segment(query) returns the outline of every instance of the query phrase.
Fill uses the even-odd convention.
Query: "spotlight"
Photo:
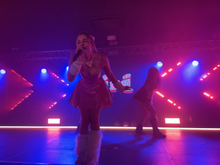
[[[164,66],[163,65],[163,63],[159,61],[158,63],[157,61],[157,66],[160,67]]]
[[[199,62],[195,60],[192,62],[193,67],[194,66],[198,66]]]
[[[46,73],[48,71],[45,69],[41,69],[41,70],[42,73]]]
[[[67,65],[66,70],[69,70],[69,66],[68,67]]]
[[[1,69],[0,72],[1,74],[5,74],[7,72],[3,69]]]

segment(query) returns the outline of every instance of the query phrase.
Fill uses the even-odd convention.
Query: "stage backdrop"
[[[158,91],[160,94],[155,93],[153,102],[158,115],[158,126],[175,127],[220,127],[220,122],[219,118],[220,114],[220,72],[218,52],[207,52],[185,53],[175,52],[177,53],[170,53],[143,55],[132,55],[126,56],[120,55],[108,56],[112,71],[118,80],[129,85],[134,89],[123,94],[114,89],[103,71],[102,74],[103,77],[113,94],[113,106],[101,110],[100,121],[101,126],[135,126],[139,121],[142,114],[142,111],[137,102],[133,97],[134,93],[143,85],[147,75],[148,69],[153,66],[157,66],[158,61],[162,62],[163,66],[158,68],[161,74],[161,85]],[[66,76],[68,60],[52,60],[50,61],[6,61],[0,63],[0,69],[5,69],[7,74],[0,74],[0,125],[5,126],[46,126],[51,125],[70,126],[74,126],[78,124],[80,117],[79,109],[72,107],[68,102],[71,94],[80,78],[80,74],[72,83],[69,83]],[[167,124],[164,118],[178,118],[181,124]],[[60,119],[60,124],[48,124],[48,118],[56,118]],[[192,66],[193,59],[199,62],[198,66]],[[47,73],[41,74],[41,68],[47,69]],[[149,119],[144,126],[150,126]],[[203,78],[206,74],[207,78]]]

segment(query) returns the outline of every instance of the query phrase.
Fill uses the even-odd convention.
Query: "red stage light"
[[[207,78],[210,74],[210,72],[209,72],[203,76],[201,76],[203,77],[199,79],[202,81],[203,81],[203,79]],[[215,66],[212,70],[214,71],[217,70],[220,66],[220,65]]]
[[[202,77],[201,79],[200,77],[200,81],[202,81],[206,78],[211,75],[209,71],[208,73],[203,76]],[[203,92],[203,94],[211,99],[213,99],[215,98],[206,92]],[[220,67],[219,63],[218,65],[213,68],[212,70],[215,71]]]
[[[203,94],[208,97],[212,99],[215,98],[206,92],[203,93]]]
[[[162,73],[162,77],[166,76],[167,75],[166,71],[163,75]]]
[[[164,95],[157,91],[155,92],[162,97],[164,97]]]
[[[162,74],[162,78],[163,77],[167,75],[167,72],[166,72]],[[173,71],[173,68],[171,68],[167,71],[169,72]],[[179,62],[178,61],[177,66],[181,65],[181,62]]]
[[[12,110],[16,107],[23,101],[31,95],[32,92],[33,94],[33,91],[31,91],[31,92],[27,94],[24,98],[25,99],[21,99],[21,101],[20,101],[14,105],[11,109]],[[31,87],[34,85],[29,82],[24,78],[16,72],[13,70],[11,70],[11,71],[23,80]]]
[[[67,84],[64,80],[59,78],[59,76],[52,72],[53,73],[49,73],[52,74],[55,78],[60,79],[61,82],[66,83],[66,86],[69,86],[69,84]],[[56,102],[52,104],[49,108],[50,109],[56,104],[58,103]],[[62,96],[63,98],[66,97],[66,94],[63,94]]]
[[[48,108],[51,109],[55,104],[56,106],[57,102],[55,102]]]
[[[175,102],[170,99],[167,99],[168,102],[174,106],[176,106],[176,103],[173,103]],[[165,96],[161,93],[157,91],[155,92],[160,96],[164,98]],[[181,109],[181,107],[179,106],[176,108]]]

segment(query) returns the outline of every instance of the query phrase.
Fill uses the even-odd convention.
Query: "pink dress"
[[[69,100],[70,104],[77,108],[84,109],[100,109],[108,107],[112,105],[112,100],[113,96],[102,77],[101,76],[102,64],[99,56],[99,61],[93,62],[92,68],[88,66],[84,63],[80,72],[80,73],[82,77],[77,84]],[[95,71],[90,76],[86,76],[83,74],[83,70],[87,70],[89,69]]]

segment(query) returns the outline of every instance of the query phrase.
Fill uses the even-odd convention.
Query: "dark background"
[[[115,0],[84,0],[80,1],[70,0],[23,0],[19,1],[13,0],[0,0],[0,52],[21,51],[34,51],[57,50],[71,49],[75,48],[75,41],[76,37],[80,32],[85,31],[95,36],[97,48],[109,46],[109,42],[106,37],[113,34],[117,37],[118,46],[139,45],[175,42],[192,41],[216,39],[220,37],[220,2],[216,0],[203,1],[199,0],[134,0],[121,1]]]

